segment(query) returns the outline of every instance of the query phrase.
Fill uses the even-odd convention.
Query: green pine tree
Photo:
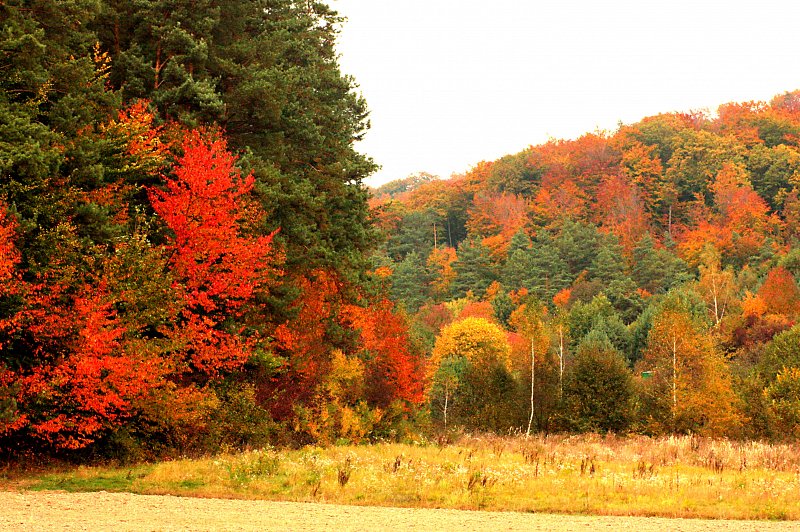
[[[494,265],[491,260],[489,249],[484,245],[479,237],[472,237],[459,244],[457,251],[457,261],[454,265],[456,276],[451,285],[451,292],[454,298],[464,297],[469,290],[477,297],[482,297],[489,286],[497,278]]]

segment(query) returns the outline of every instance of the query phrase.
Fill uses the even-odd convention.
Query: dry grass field
[[[685,437],[657,438],[589,435],[569,436],[530,437],[464,437],[452,444],[379,444],[359,446],[309,447],[296,450],[267,449],[200,459],[189,459],[122,467],[90,467],[30,474],[9,471],[0,486],[14,490],[112,491],[145,494],[165,494],[207,498],[272,500],[370,506],[459,509],[570,514],[783,521],[800,519],[800,449],[796,446]]]

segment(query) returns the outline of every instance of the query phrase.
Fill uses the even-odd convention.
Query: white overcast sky
[[[615,131],[619,122],[630,123],[661,112],[715,109],[720,103],[770,99],[778,93],[800,89],[800,1],[761,0],[757,2],[691,0],[649,1],[562,0],[558,1],[486,0],[330,0],[331,6],[348,18],[338,42],[342,71],[355,77],[371,111],[372,128],[357,149],[373,157],[383,168],[367,182],[375,185],[423,170],[444,177],[467,170],[481,160],[491,160],[555,138],[571,139],[596,129]]]

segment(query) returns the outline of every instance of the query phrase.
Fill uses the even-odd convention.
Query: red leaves
[[[473,318],[481,318],[493,323],[497,322],[492,305],[489,301],[468,301],[456,318],[457,321],[472,317]]]
[[[403,319],[393,312],[393,304],[385,299],[366,308],[349,306],[346,312],[354,328],[360,331],[360,345],[367,353],[366,372],[369,398],[372,403],[384,407],[399,399],[414,404],[420,404],[423,400],[423,380],[424,370],[421,360],[411,353],[410,343],[407,327]]]
[[[96,291],[94,294],[76,297],[73,301],[75,313],[83,319],[83,326],[80,331],[77,351],[95,358],[105,357],[119,347],[119,340],[125,329],[116,326],[116,313],[109,302],[103,301]],[[101,293],[105,292],[101,287]]]
[[[292,310],[297,313],[293,319],[278,326],[273,334],[279,348],[292,354],[290,362],[291,368],[301,380],[316,383],[321,377],[320,373],[324,367],[327,354],[326,345],[327,329],[340,305],[341,296],[339,283],[335,276],[327,272],[320,270],[314,272],[314,278],[301,278],[294,281],[303,294],[295,302]]]
[[[6,211],[5,205],[0,202],[0,298],[11,295],[19,291],[21,282],[18,278],[18,274],[16,269],[20,259],[20,254],[14,243],[14,239],[16,232],[16,222]],[[14,325],[14,317],[3,318],[0,314],[0,332],[11,329]],[[2,350],[3,344],[2,337],[0,337],[0,350]]]
[[[202,409],[206,396],[203,384],[241,366],[249,359],[256,343],[268,341],[255,332],[244,333],[255,294],[264,293],[279,273],[275,266],[279,259],[272,242],[275,233],[258,235],[255,228],[262,214],[248,199],[253,186],[253,176],[242,178],[223,140],[193,132],[186,134],[172,177],[165,178],[165,188],[148,190],[153,209],[169,231],[164,244],[155,245],[141,232],[114,243],[114,253],[108,255],[104,247],[91,248],[84,265],[75,263],[77,239],[71,238],[75,227],[65,222],[64,253],[58,253],[32,284],[15,280],[19,254],[13,244],[15,224],[2,208],[0,213],[0,292],[10,285],[17,287],[18,307],[0,326],[0,331],[15,333],[17,367],[0,369],[0,391],[13,398],[18,410],[0,428],[0,436],[18,432],[61,449],[82,448],[135,419],[143,419],[146,426],[174,426]],[[130,110],[108,128],[110,137],[125,140],[132,161],[125,170],[148,173],[164,164],[168,154],[151,124],[152,118],[143,108]],[[117,208],[120,183],[112,183],[91,192],[93,199],[127,213],[125,204]]]
[[[116,426],[132,414],[135,402],[147,395],[155,388],[163,386],[163,373],[153,371],[154,365],[124,352],[122,340],[126,330],[120,326],[105,288],[101,286],[76,296],[67,304],[60,306],[55,302],[64,296],[56,290],[45,296],[34,294],[39,302],[46,301],[50,303],[42,328],[27,326],[28,331],[45,340],[40,347],[61,345],[62,355],[55,357],[52,353],[38,352],[39,364],[28,371],[7,374],[17,385],[16,402],[25,413],[6,428],[6,432],[20,429],[25,424],[33,435],[60,448],[75,449],[83,447],[95,440],[99,434]],[[26,316],[28,320],[45,315],[35,307]]]
[[[769,313],[793,317],[800,312],[800,290],[793,275],[788,270],[781,266],[777,266],[769,271],[763,284],[758,291],[758,295],[766,304],[767,310]]]
[[[234,165],[235,158],[227,151],[225,141],[219,138],[208,139],[192,131],[182,143],[183,155],[178,159],[173,178],[167,178],[165,190],[150,189],[150,197],[153,208],[173,234],[166,247],[171,257],[169,263],[177,282],[174,288],[186,304],[184,319],[172,333],[184,343],[195,369],[213,377],[223,370],[230,370],[244,363],[250,355],[247,342],[221,327],[220,322],[241,316],[245,305],[279,273],[274,266],[277,260],[271,243],[277,231],[264,236],[245,235],[245,229],[254,223],[258,211],[248,209],[247,196],[253,188],[254,179],[251,175],[243,178]]]
[[[384,298],[365,307],[345,303],[339,280],[331,272],[315,271],[314,279],[300,278],[297,284],[302,290],[302,296],[294,303],[295,317],[277,328],[274,335],[278,345],[288,356],[287,371],[282,379],[280,398],[273,407],[273,414],[287,417],[294,401],[311,398],[331,368],[331,352],[329,347],[332,334],[355,336],[355,350],[348,353],[348,357],[357,357],[364,362],[366,386],[366,399],[373,405],[385,407],[397,400],[419,405],[423,399],[423,371],[421,359],[412,352],[407,326],[404,319],[394,312],[393,304]]]
[[[266,236],[243,236],[241,226],[251,222],[244,198],[252,189],[254,180],[252,175],[243,178],[234,166],[234,157],[227,152],[224,140],[219,139],[207,141],[196,132],[191,132],[183,143],[184,155],[178,159],[174,179],[167,179],[166,190],[151,189],[150,196],[153,208],[175,235],[167,245],[172,253],[171,264],[176,275],[181,281],[185,299],[190,307],[207,312],[235,312],[276,273],[271,265],[272,241],[276,231]]]
[[[781,223],[776,214],[770,214],[768,205],[753,189],[749,182],[746,170],[740,165],[725,163],[710,187],[714,195],[714,203],[717,213],[709,213],[706,208],[700,208],[695,216],[698,220],[693,228],[686,231],[680,238],[680,248],[685,259],[691,264],[697,264],[703,248],[710,243],[726,257],[735,257],[743,260],[757,253],[769,235],[778,233]]]
[[[537,216],[543,221],[543,225],[554,225],[558,222],[565,219],[580,219],[586,208],[588,198],[585,192],[581,189],[569,178],[564,181],[549,185],[543,184],[536,196],[533,208]]]
[[[69,415],[62,413],[50,418],[45,412],[45,419],[32,421],[31,428],[35,434],[54,441],[61,448],[79,448],[92,441],[96,433],[111,426],[117,419],[128,412],[130,404],[129,394],[143,388],[140,374],[131,372],[131,364],[120,352],[120,338],[125,330],[116,326],[116,316],[109,303],[103,300],[104,293],[89,294],[74,298],[73,315],[62,314],[62,318],[76,324],[72,338],[71,353],[63,359],[54,361],[53,365],[40,366],[31,377],[34,381],[42,378],[47,384],[43,387],[47,395],[58,399],[62,410],[67,405],[70,411]]]
[[[4,204],[0,203],[0,280],[1,286],[5,286],[7,282],[11,280],[14,275],[16,266],[20,259],[19,252],[14,244],[14,240],[16,229],[16,221],[8,215]],[[6,289],[0,288],[1,291]]]

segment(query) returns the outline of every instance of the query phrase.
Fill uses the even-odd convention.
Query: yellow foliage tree
[[[724,358],[718,351],[710,334],[695,322],[689,313],[682,309],[668,308],[661,311],[653,320],[641,367],[654,377],[645,381],[644,393],[652,400],[649,416],[652,427],[665,432],[691,432],[713,436],[725,435],[735,432],[741,422],[736,406],[737,398],[732,388],[730,371]]]
[[[457,261],[456,248],[448,247],[435,248],[431,252],[427,260],[428,266],[433,273],[434,277],[431,282],[434,292],[437,296],[443,296],[449,292],[451,282],[457,274],[453,268],[453,263]]]
[[[453,323],[443,328],[435,344],[429,366],[435,372],[445,358],[452,357],[464,357],[471,366],[478,368],[488,368],[499,366],[510,370],[510,347],[505,333],[500,327],[483,318],[470,317]]]
[[[536,375],[537,359],[543,361],[550,346],[550,333],[544,320],[547,313],[547,308],[533,301],[521,304],[511,315],[510,322],[527,340],[530,346],[529,365],[518,359],[514,361],[514,367],[521,375],[526,373],[527,366],[529,366],[530,380],[530,400],[528,421],[526,434],[530,435],[534,415],[535,403]]]
[[[730,310],[731,306],[737,303],[737,289],[734,272],[730,268],[722,270],[720,253],[709,243],[701,255],[701,263],[698,267],[700,275],[697,284],[697,290],[706,303],[715,326],[719,326],[723,319]]]
[[[497,412],[490,404],[497,398],[492,396],[491,384],[492,380],[491,375],[496,375],[498,371],[507,376],[510,368],[510,355],[511,349],[505,332],[497,325],[484,318],[470,317],[450,324],[443,328],[436,341],[428,366],[430,387],[429,396],[432,406],[440,403],[445,424],[447,428],[448,412],[455,395],[467,381],[466,397],[475,407],[479,404],[487,409],[489,419]],[[466,417],[481,418],[476,412],[472,412]],[[467,402],[461,408],[467,408]],[[482,418],[481,423],[488,421]]]

